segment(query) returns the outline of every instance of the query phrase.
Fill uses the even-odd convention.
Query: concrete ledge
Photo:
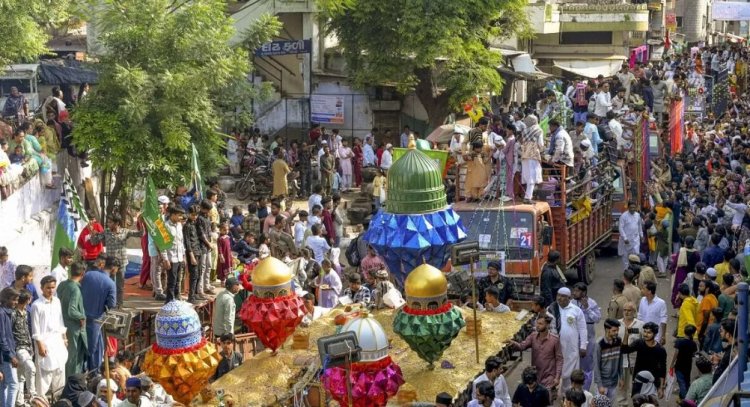
[[[6,200],[0,201],[0,221],[4,227],[0,229],[0,242],[4,241],[6,234],[10,234],[39,212],[51,208],[59,198],[61,191],[60,178],[56,176],[54,181],[58,188],[52,189],[45,188],[41,178],[41,174],[37,174],[11,195]]]

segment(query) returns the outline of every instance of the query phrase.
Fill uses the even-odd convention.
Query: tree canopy
[[[32,62],[40,55],[47,51],[46,44],[49,38],[46,30],[54,25],[68,20],[74,7],[73,2],[69,0],[50,1],[46,0],[0,0],[0,36],[3,40],[3,44],[0,48],[0,66],[20,62]]]
[[[247,48],[253,48],[256,44],[233,48],[228,43],[234,31],[230,17],[226,13],[226,0],[101,0],[94,10],[94,19],[102,48],[98,67],[100,78],[98,85],[73,111],[74,130],[73,139],[77,148],[88,150],[95,166],[115,176],[115,180],[105,193],[111,197],[105,212],[110,214],[116,197],[127,203],[127,192],[147,175],[151,175],[157,185],[168,186],[189,180],[191,169],[191,144],[195,144],[200,153],[203,176],[209,175],[225,162],[220,153],[225,141],[219,130],[227,100],[249,99],[238,94],[238,86],[246,82],[250,66]],[[255,25],[261,29],[246,34],[250,41],[267,41],[278,32],[278,20],[266,16]],[[240,87],[249,92],[251,87]]]
[[[317,0],[326,17],[328,29],[337,36],[347,64],[349,76],[355,86],[361,87],[394,83],[403,94],[414,90],[427,111],[431,126],[441,125],[445,117],[472,96],[487,92],[498,92],[502,89],[503,81],[496,68],[501,63],[501,55],[489,49],[491,42],[516,35],[527,37],[531,31],[525,11],[528,0],[458,0],[446,1],[424,0]]]

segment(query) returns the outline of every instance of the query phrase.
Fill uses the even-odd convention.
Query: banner
[[[54,268],[59,264],[59,249],[65,247],[74,250],[76,245],[76,241],[80,231],[79,222],[87,223],[88,219],[68,171],[66,169],[64,175],[60,200],[59,203],[57,221],[54,235],[51,267]]]
[[[288,41],[284,40],[278,41],[274,41],[263,44],[260,48],[256,49],[254,55],[260,57],[286,55],[303,54],[307,54],[311,53],[312,47],[312,42],[309,38],[305,40],[296,40]]]
[[[313,123],[327,124],[339,124],[343,125],[345,120],[344,115],[344,96],[334,95],[314,95],[311,96],[311,119]]]
[[[712,9],[712,14],[711,18],[715,21],[737,21],[750,20],[750,3],[744,2],[734,2],[722,1],[724,2],[714,1]]]
[[[166,227],[158,206],[158,199],[152,179],[148,177],[147,181],[144,208],[142,215],[143,220],[146,226],[149,235],[153,240],[155,246],[161,251],[166,250],[172,247],[174,238]]]
[[[448,158],[449,154],[447,151],[435,150],[419,150],[430,158],[435,161],[442,173],[443,172],[447,163]],[[406,148],[393,148],[393,161],[394,163],[410,150]]]
[[[684,107],[684,100],[673,101],[670,107],[669,120],[670,148],[671,146],[670,154],[673,155],[681,152],[683,147]]]
[[[712,100],[714,115],[718,118],[726,112],[730,100],[729,87],[729,73],[727,69],[724,69],[717,74],[712,89]]]

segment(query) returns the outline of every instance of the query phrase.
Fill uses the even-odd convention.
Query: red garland
[[[392,362],[392,358],[388,355],[381,360],[370,362],[353,362],[351,368],[353,372],[372,372],[381,370],[387,368]]]
[[[433,310],[428,309],[426,310],[421,310],[413,309],[406,305],[402,308],[403,312],[410,315],[421,316],[428,316],[441,314],[447,312],[452,308],[453,304],[447,301],[443,306]]]
[[[268,303],[274,303],[279,302],[283,300],[289,299],[298,296],[294,293],[291,294],[283,297],[267,298],[261,298],[254,295],[250,296],[249,299],[251,302]]]
[[[207,341],[204,336],[198,344],[188,347],[175,349],[171,349],[160,347],[156,342],[152,346],[152,351],[157,354],[162,355],[168,356],[175,355],[192,352],[200,349],[206,345]]]

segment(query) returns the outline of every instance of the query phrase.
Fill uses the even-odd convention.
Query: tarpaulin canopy
[[[42,82],[51,85],[76,85],[84,83],[94,84],[98,82],[98,72],[78,66],[70,66],[48,63],[42,63],[39,67],[39,75]]]
[[[600,74],[605,77],[609,77],[613,75],[621,68],[624,58],[620,59],[598,59],[576,60],[554,60],[554,66],[566,71],[588,78],[595,78]]]

